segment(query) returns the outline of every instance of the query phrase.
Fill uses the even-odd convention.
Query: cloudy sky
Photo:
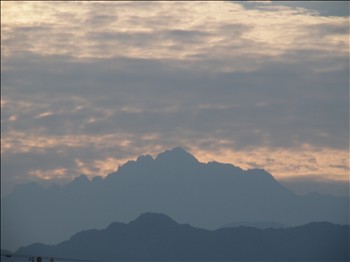
[[[215,160],[234,164],[244,168],[265,168],[279,180],[298,179],[348,183],[349,165],[349,11],[347,2],[282,3],[193,2],[30,2],[1,2],[1,178],[2,194],[8,193],[15,184],[31,181],[67,181],[81,174],[103,176],[116,170],[119,165],[142,154],[156,155],[166,149],[180,145],[204,162]]]

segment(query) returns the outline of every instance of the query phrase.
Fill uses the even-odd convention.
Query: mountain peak
[[[184,148],[179,147],[175,147],[173,148],[165,151],[159,154],[156,158],[156,160],[167,161],[178,162],[187,163],[191,162],[195,162],[197,163],[198,161],[194,156],[183,149]]]
[[[177,224],[173,219],[166,215],[160,213],[146,212],[147,213],[143,213],[138,217],[134,220],[129,223],[134,224],[145,226],[149,226],[152,227],[156,226],[159,227],[171,225],[177,225]]]
[[[179,146],[175,147],[167,151],[175,152],[179,152],[187,154],[189,154],[186,150]]]

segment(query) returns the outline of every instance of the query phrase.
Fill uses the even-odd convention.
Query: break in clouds
[[[154,155],[169,147],[182,146],[204,161],[214,160],[231,163],[246,168],[257,167],[266,169],[278,178],[311,177],[318,179],[348,181],[349,94],[348,85],[349,25],[347,16],[327,16],[314,10],[279,4],[262,4],[253,8],[238,2],[106,2],[102,3],[86,2],[3,2],[2,7],[1,152],[2,182],[8,185],[7,191],[15,184],[35,179],[68,180],[82,173],[90,176],[107,174],[126,161],[146,153]]]

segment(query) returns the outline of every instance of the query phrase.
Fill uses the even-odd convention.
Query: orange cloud
[[[236,151],[234,149],[224,148],[215,152],[209,151],[204,151],[199,148],[194,148],[192,150],[199,160],[206,162],[215,160],[221,162],[230,163],[245,169],[254,168],[263,168],[271,173],[278,179],[287,179],[307,176],[321,179],[343,181],[349,181],[348,173],[350,169],[349,162],[349,151],[326,148],[319,149],[308,145],[303,145],[302,147],[293,149],[283,148],[278,148],[258,147],[253,149]]]
[[[241,149],[232,148],[230,141],[218,140],[214,147],[207,150],[203,148],[194,141],[190,144],[185,141],[181,142],[201,162],[215,161],[234,164],[244,169],[255,168],[262,168],[268,171],[278,179],[287,179],[307,176],[319,179],[342,181],[349,181],[349,155],[347,150],[324,148],[319,148],[305,144],[298,148],[273,148],[262,146],[257,146],[253,148]],[[40,152],[44,154],[47,149],[56,149],[63,145],[68,149],[81,148],[85,150],[94,150],[98,152],[123,150],[130,153],[120,158],[104,154],[100,156],[96,153],[96,159],[75,158],[75,168],[68,172],[74,172],[70,175],[63,165],[61,169],[31,171],[30,175],[46,179],[83,174],[93,177],[97,175],[104,176],[116,171],[117,167],[125,163],[129,160],[135,160],[139,155],[148,154],[154,156],[167,149],[165,145],[156,144],[160,137],[156,134],[146,134],[140,138],[130,134],[110,134],[102,136],[86,135],[76,136],[72,135],[58,136],[37,136],[18,132],[14,132],[6,137],[1,137],[1,154],[10,153]],[[141,146],[135,147],[141,140],[145,143]]]
[[[204,59],[219,60],[232,60],[230,64],[220,63],[216,69],[220,71],[251,71],[260,65],[258,58],[267,56],[279,60],[286,52],[298,50],[317,50],[337,54],[341,57],[348,54],[348,33],[336,29],[348,27],[348,17],[324,17],[311,14],[305,10],[274,6],[263,10],[245,10],[239,2],[150,2],[146,3],[136,2],[110,2],[106,3],[84,2],[2,2],[2,37],[5,43],[2,48],[5,57],[14,55],[19,52],[28,51],[43,55],[65,55],[79,59],[122,57],[183,60],[187,61]],[[255,63],[245,63],[241,60],[234,62],[237,57],[243,57]],[[328,31],[319,30],[320,27],[328,28]],[[77,26],[83,22],[84,26]],[[166,17],[160,14],[167,13]],[[202,69],[206,70],[204,63]]]
[[[45,180],[57,179],[66,178],[67,176],[67,170],[63,168],[58,168],[60,169],[44,170],[34,170],[29,172],[29,176],[30,174],[31,176]]]

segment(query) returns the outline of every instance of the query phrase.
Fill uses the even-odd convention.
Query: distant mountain
[[[237,222],[226,225],[221,228],[225,228],[244,227],[251,227],[263,229],[272,228],[287,228],[287,226],[278,222],[270,221],[239,221],[241,222]]]
[[[181,223],[187,223],[202,228],[213,229],[237,221],[274,221],[293,226],[315,221],[327,221],[339,224],[348,223],[349,198],[326,196],[315,194],[299,196],[288,190],[275,180],[271,174],[261,169],[244,170],[233,165],[215,162],[201,163],[191,154],[180,148],[175,148],[161,153],[155,158],[148,155],[140,157],[123,165],[114,173],[110,174],[105,178],[95,178],[90,181],[86,176],[81,176],[65,186],[45,189],[34,183],[17,187],[12,193],[2,200],[1,213],[1,225],[2,247],[11,250],[36,242],[55,244],[60,242],[77,232],[91,228],[103,228],[113,221],[128,222],[139,214],[148,211],[166,213]]]
[[[120,223],[113,223],[104,230],[91,230],[80,232],[69,239],[55,246],[51,246],[40,244],[35,244],[19,249],[15,255],[43,256],[87,260],[148,260],[153,261],[157,260],[164,261],[168,260],[205,261],[213,260],[217,261],[232,260],[261,260],[296,261],[300,260],[335,261],[349,261],[349,255],[348,251],[349,243],[350,226],[343,226],[322,222],[313,223],[288,229],[267,229],[263,230],[254,228],[229,228],[210,231],[193,227],[189,225],[181,225],[165,215],[148,213],[142,215],[128,224]]]

